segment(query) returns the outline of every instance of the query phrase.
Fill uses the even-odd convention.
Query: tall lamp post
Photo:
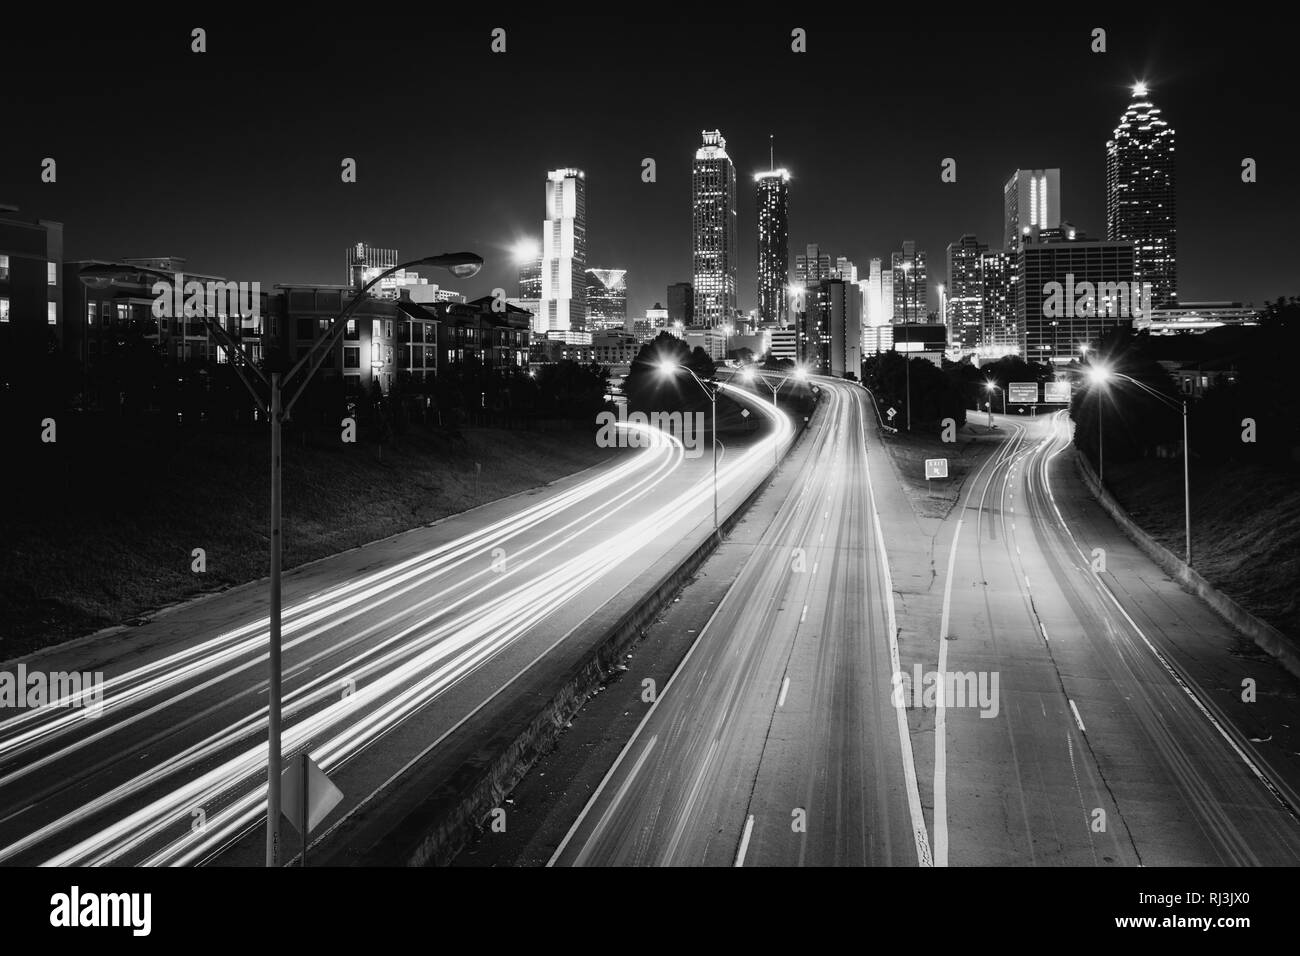
[[[1002,405],[1002,414],[1006,416],[1006,397],[1005,390],[992,379],[986,381],[986,389],[990,395],[989,406],[991,416],[991,396],[995,391],[1001,393]]]
[[[905,387],[906,397],[905,401],[906,419],[906,426],[909,433],[911,420],[910,395],[910,352],[911,340],[910,333],[906,336],[907,346],[905,353]],[[901,267],[904,274],[904,302],[908,302],[908,281],[912,267],[911,262],[902,262]],[[913,320],[909,318],[905,307],[904,326]],[[915,315],[915,304],[913,295],[912,315]]]
[[[1176,411],[1181,411],[1183,440],[1184,514],[1185,534],[1185,562],[1190,568],[1192,563],[1192,554],[1190,524],[1190,451],[1188,425],[1188,408],[1186,399],[1177,402],[1140,381],[1126,374],[1115,371],[1104,366],[1092,366],[1089,371],[1092,382],[1104,388],[1110,378],[1119,378],[1131,383]],[[1099,402],[1099,482],[1102,457],[1102,444],[1100,424],[1101,418]]]
[[[421,266],[445,268],[461,279],[471,277],[479,272],[484,260],[474,253],[462,252],[421,258],[387,269],[359,288],[322,337],[286,373],[278,349],[267,348],[266,370],[259,369],[243,346],[220,324],[204,313],[201,317],[213,338],[229,353],[233,367],[253,398],[257,408],[269,417],[271,426],[270,585],[268,717],[268,770],[266,866],[280,866],[281,800],[281,670],[282,597],[281,592],[282,539],[281,504],[281,424],[290,418],[291,410],[346,327],[349,314],[368,297],[368,291],[386,277],[402,270]],[[150,276],[168,282],[175,282],[173,273],[125,264],[95,264],[83,268],[78,276],[87,287],[101,289]],[[259,388],[265,388],[269,394],[264,397]]]
[[[741,373],[742,380],[749,382],[759,381],[772,391],[773,412],[779,414],[777,403],[777,394],[788,378],[780,378],[774,386],[768,377],[755,372],[752,368],[746,368]],[[774,469],[779,465],[777,443],[774,436]]]
[[[660,373],[666,376],[671,376],[678,371],[686,371],[701,388],[709,399],[712,407],[712,444],[713,466],[713,506],[714,528],[715,534],[719,532],[718,510],[717,463],[716,408],[717,386],[710,388],[693,370],[686,366],[666,361],[659,364]]]

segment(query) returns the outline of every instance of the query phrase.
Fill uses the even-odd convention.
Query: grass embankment
[[[1234,463],[1213,465],[1194,462],[1190,478],[1193,567],[1214,585],[1258,617],[1273,625],[1295,642],[1300,642],[1300,483],[1296,472]],[[1181,461],[1151,459],[1105,466],[1106,487],[1144,530],[1180,558],[1184,552],[1184,499]]]
[[[969,421],[958,429],[954,443],[943,443],[938,435],[919,432],[890,434],[881,432],[880,440],[888,451],[901,478],[904,489],[916,514],[921,517],[942,519],[947,516],[957,501],[968,478],[978,471],[985,458],[1007,434],[1006,429],[990,428],[984,424]],[[948,462],[948,478],[925,480],[925,459],[947,458]]]
[[[59,422],[58,443],[24,449],[10,474],[19,478],[4,525],[0,572],[0,660],[135,618],[161,606],[262,577],[268,573],[269,438],[266,430],[175,429],[116,420],[66,418]],[[538,432],[464,429],[462,440],[414,428],[393,445],[354,444],[286,432],[283,457],[284,557],[286,569],[551,481],[607,459],[619,452],[597,448],[591,430]],[[191,552],[197,547],[206,550],[206,574],[191,572]]]

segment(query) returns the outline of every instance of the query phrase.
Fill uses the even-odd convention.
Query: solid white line
[[[734,867],[743,867],[745,857],[751,834],[754,821],[754,817],[751,813],[747,819],[743,833],[742,840],[734,863]]]
[[[948,832],[946,802],[946,706],[945,695],[941,689],[936,696],[934,773],[934,866],[948,866]],[[937,670],[941,680],[946,671],[952,587],[957,549],[960,533],[964,519],[958,519],[950,550],[941,616],[939,649]]]
[[[808,604],[804,604],[801,616],[801,624],[806,620],[806,616],[808,608]]]
[[[593,844],[593,840],[603,829],[623,798],[657,741],[657,735],[651,737],[612,801],[592,831],[592,838],[586,842],[575,860],[575,866],[581,866]]]
[[[789,687],[789,678],[788,676],[784,678],[778,701],[778,708],[784,705]]]
[[[1070,707],[1080,731],[1086,733],[1085,727],[1078,710],[1073,700],[1067,698]]]
[[[921,806],[913,753],[907,723],[905,703],[900,696],[890,693],[897,719],[910,817],[919,866],[933,867],[928,836]],[[877,546],[878,565],[884,578],[891,675],[901,673],[900,655],[897,639],[897,624],[891,576],[882,528],[877,509],[869,466],[866,471],[868,495]],[[865,449],[865,426],[860,415],[859,426],[862,445]]]

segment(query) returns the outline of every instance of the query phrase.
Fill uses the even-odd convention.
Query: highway
[[[1272,661],[1244,660],[1230,631],[1209,608],[1182,590],[1141,553],[1084,491],[1070,461],[1071,425],[1064,412],[1033,419],[1003,419],[1008,437],[969,485],[941,540],[943,621],[932,645],[939,672],[1000,675],[1000,713],[990,720],[971,707],[939,708],[935,714],[934,845],[938,865],[1295,865],[1300,859],[1294,752],[1256,746],[1242,726],[1293,723],[1294,696],[1280,698],[1294,682]],[[1238,695],[1244,675],[1258,679],[1268,700],[1252,713]]]
[[[581,652],[581,642],[599,639],[582,625],[609,603],[635,600],[648,569],[711,535],[713,483],[707,445],[697,458],[676,438],[660,437],[651,446],[547,487],[303,568],[285,577],[283,752],[287,759],[305,748],[346,794],[326,826],[349,814],[416,756],[448,737],[489,701],[508,699],[520,677]],[[28,670],[102,672],[106,681],[102,712],[52,705],[20,711],[0,722],[0,863],[52,865],[262,863],[266,788],[266,585],[262,582],[194,603],[139,628],[58,648],[25,660]],[[738,400],[774,424],[756,441],[720,456],[718,485],[723,515],[742,501],[772,467],[773,443],[788,444],[794,435],[789,418],[755,397],[735,390]],[[298,840],[286,823],[286,846]]]
[[[857,386],[820,378],[824,399],[797,463],[804,478],[781,505],[739,577],[550,861],[552,865],[928,865],[929,850],[904,710],[891,700],[891,678],[898,666],[890,578],[866,460],[866,393]]]

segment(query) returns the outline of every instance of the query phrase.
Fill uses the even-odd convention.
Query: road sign
[[[1044,383],[1044,402],[1049,403],[1057,403],[1068,404],[1071,399],[1071,383],[1067,381],[1054,381]]]
[[[897,413],[896,409],[891,407],[887,411],[887,416],[891,421],[895,417]]]
[[[929,480],[933,478],[948,478],[948,460],[946,459],[929,459],[925,460],[925,465],[926,479]]]
[[[311,758],[305,754],[298,759],[292,760],[282,774],[282,813],[300,834],[304,832],[302,823],[304,802],[302,786],[304,763],[307,769],[307,814],[309,827],[314,829],[344,797],[342,793]]]
[[[1034,382],[1026,383],[1017,383],[1013,382],[1008,385],[1008,399],[1010,403],[1037,403],[1039,391],[1038,383]]]
[[[743,418],[748,418],[750,413],[747,409],[741,409],[741,414]]]

